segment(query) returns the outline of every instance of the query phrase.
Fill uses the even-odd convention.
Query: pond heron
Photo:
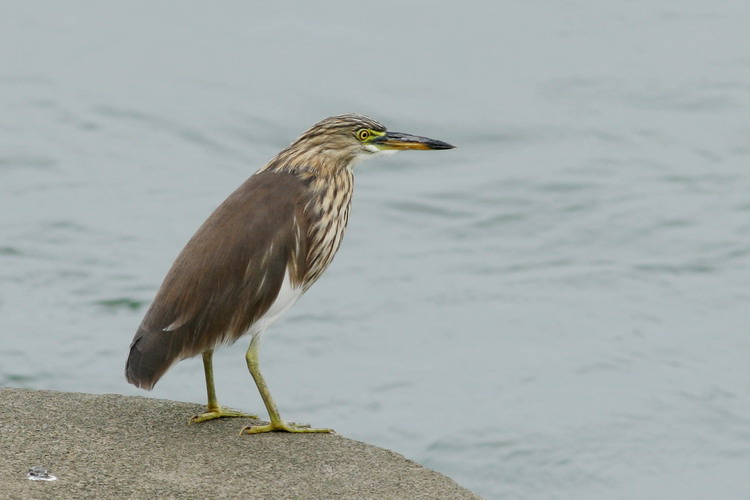
[[[214,347],[232,343],[248,333],[251,338],[245,361],[270,416],[270,424],[242,428],[242,434],[275,431],[300,432],[332,432],[328,429],[315,429],[282,421],[259,367],[258,352],[261,333],[284,313],[316,281],[329,265],[339,247],[348,219],[353,188],[353,167],[361,160],[402,150],[441,150],[455,147],[442,141],[390,131],[373,119],[358,114],[344,114],[327,118],[316,124],[249,178],[214,211],[192,237],[173,263],[132,341],[126,366],[126,379],[137,387],[151,389],[172,364],[180,360],[202,354],[207,392],[207,411],[189,419],[192,424],[223,417],[252,416],[222,408],[218,403],[214,386],[212,359]]]

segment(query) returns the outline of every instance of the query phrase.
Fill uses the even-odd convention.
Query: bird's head
[[[432,150],[451,149],[455,146],[441,141],[424,137],[389,131],[381,124],[375,120],[359,114],[343,114],[327,118],[319,122],[304,133],[293,143],[278,155],[271,163],[276,163],[276,168],[286,166],[297,168],[304,167],[318,169],[330,169],[334,171],[341,168],[351,168],[360,161],[381,155],[391,154],[403,150]]]

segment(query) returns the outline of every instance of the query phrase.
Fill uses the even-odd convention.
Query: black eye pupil
[[[369,135],[369,132],[365,130],[361,130],[359,134],[359,138],[362,140],[366,139]]]

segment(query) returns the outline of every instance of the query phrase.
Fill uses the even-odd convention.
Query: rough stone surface
[[[119,498],[138,499],[172,498],[187,499],[224,498],[267,499],[480,499],[443,475],[420,466],[395,453],[336,435],[319,434],[297,435],[278,433],[239,436],[239,428],[254,421],[247,419],[224,419],[188,426],[186,418],[204,409],[199,405],[120,395],[97,395],[5,388],[0,390],[0,498],[27,499]],[[40,464],[59,479],[53,482],[27,480],[27,469]]]

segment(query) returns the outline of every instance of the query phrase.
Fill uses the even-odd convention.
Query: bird
[[[137,330],[130,346],[125,371],[127,382],[150,391],[173,363],[202,354],[207,395],[206,412],[190,417],[189,423],[198,423],[225,417],[258,417],[222,407],[217,401],[213,373],[213,350],[248,335],[251,341],[244,358],[270,418],[269,424],[242,427],[240,435],[279,431],[296,433],[333,432],[283,421],[259,366],[259,341],[264,330],[284,314],[330,265],[340,245],[348,222],[354,182],[353,169],[360,161],[405,150],[448,150],[456,146],[435,139],[389,131],[379,122],[364,115],[349,113],[326,118],[311,127],[240,185],[202,224],[174,261]]]

